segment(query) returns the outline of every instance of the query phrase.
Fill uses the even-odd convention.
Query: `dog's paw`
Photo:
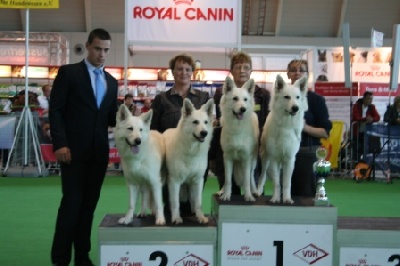
[[[244,195],[244,197],[245,201],[255,201],[256,200],[251,194],[249,195]]]
[[[197,217],[198,222],[201,224],[207,224],[209,220],[208,219],[208,218],[203,215],[204,216]]]
[[[156,219],[155,224],[158,225],[165,225],[166,223],[165,217],[163,216],[160,216],[156,217]]]
[[[143,212],[141,212],[137,214],[137,217],[139,217],[143,218],[147,216],[147,214]]]
[[[264,188],[257,188],[255,192],[253,194],[257,196],[257,197],[262,196],[264,192]]]
[[[183,222],[182,218],[180,217],[182,216],[173,216],[171,219],[172,224],[182,224]]]
[[[283,203],[288,204],[292,204],[295,202],[290,198],[284,198],[283,201]]]
[[[221,190],[215,193],[218,197],[219,196],[223,195],[224,191],[222,188]]]
[[[119,224],[127,225],[131,223],[133,220],[133,216],[127,216],[120,218],[118,221]]]
[[[273,196],[270,201],[272,203],[280,203],[281,202],[280,197],[274,196]]]
[[[219,199],[223,201],[230,201],[231,195],[231,193],[222,193],[224,194],[220,195]]]

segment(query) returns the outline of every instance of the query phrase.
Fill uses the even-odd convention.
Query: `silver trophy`
[[[326,177],[330,174],[331,168],[331,164],[329,161],[325,160],[327,156],[327,150],[323,147],[321,147],[316,150],[316,154],[317,160],[313,165],[313,169],[314,173],[317,178],[317,186],[315,198],[315,206],[328,206],[329,202],[324,184],[325,184],[325,177]]]

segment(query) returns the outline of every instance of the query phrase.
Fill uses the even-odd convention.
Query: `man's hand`
[[[70,163],[71,159],[71,155],[70,150],[68,147],[63,147],[55,151],[55,153],[57,160],[61,163]]]

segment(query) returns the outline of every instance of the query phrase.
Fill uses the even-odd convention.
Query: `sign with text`
[[[389,82],[391,70],[390,66],[391,54],[391,47],[384,47],[382,48],[352,48],[350,51],[351,75],[351,80],[355,82],[361,82],[365,81],[372,82]],[[343,48],[335,48],[331,49],[317,49],[317,55],[316,53],[317,62],[315,66],[315,76],[324,81],[337,82],[344,81],[344,59]]]
[[[123,265],[140,266],[153,266],[166,265],[183,266],[187,265],[210,266],[215,266],[213,262],[214,260],[214,245],[175,245],[171,244],[167,245],[156,245],[152,244],[150,245],[101,245],[100,250],[101,255],[100,260],[100,265],[103,266]]]
[[[329,113],[330,120],[334,120],[343,121],[347,125],[347,129],[350,125],[350,105],[351,99],[357,99],[358,95],[358,84],[355,82],[352,83],[352,90],[345,87],[345,82],[316,82],[315,85],[315,92],[325,97],[326,103]]]
[[[16,42],[8,43],[2,42],[4,43],[0,43],[0,64],[4,64],[6,65],[10,64],[21,65],[25,65],[25,43],[21,42]],[[50,65],[50,51],[48,43],[35,43],[30,45],[29,50],[29,61],[31,65]]]
[[[340,248],[340,266],[359,265],[364,265],[394,266],[400,264],[400,249],[380,248],[352,248],[349,247],[345,248]]]
[[[333,258],[333,225],[271,224],[245,223],[222,223],[221,239],[221,266],[238,266],[249,265],[256,266],[275,265],[279,266],[290,265],[304,266],[308,265],[321,266],[332,266]]]
[[[59,0],[0,0],[0,8],[37,8],[44,9],[59,8]]]
[[[236,47],[241,36],[238,30],[240,27],[239,23],[241,14],[239,14],[241,1],[237,0],[141,0],[127,0],[125,13],[126,19],[126,29],[127,41],[138,43],[142,42],[148,45],[152,43],[170,43],[189,44],[200,44],[213,46]]]

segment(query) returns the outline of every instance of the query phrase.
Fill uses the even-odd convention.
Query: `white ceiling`
[[[243,19],[242,20],[242,35],[286,37],[341,37],[341,25],[345,22],[350,24],[350,38],[369,38],[372,27],[379,31],[384,33],[384,38],[392,39],[393,24],[400,24],[400,0],[242,0]],[[59,0],[60,9],[30,9],[29,16],[29,32],[87,32],[94,28],[102,27],[111,32],[118,33],[124,33],[124,16],[125,0]],[[25,9],[0,9],[0,31],[25,31]]]

